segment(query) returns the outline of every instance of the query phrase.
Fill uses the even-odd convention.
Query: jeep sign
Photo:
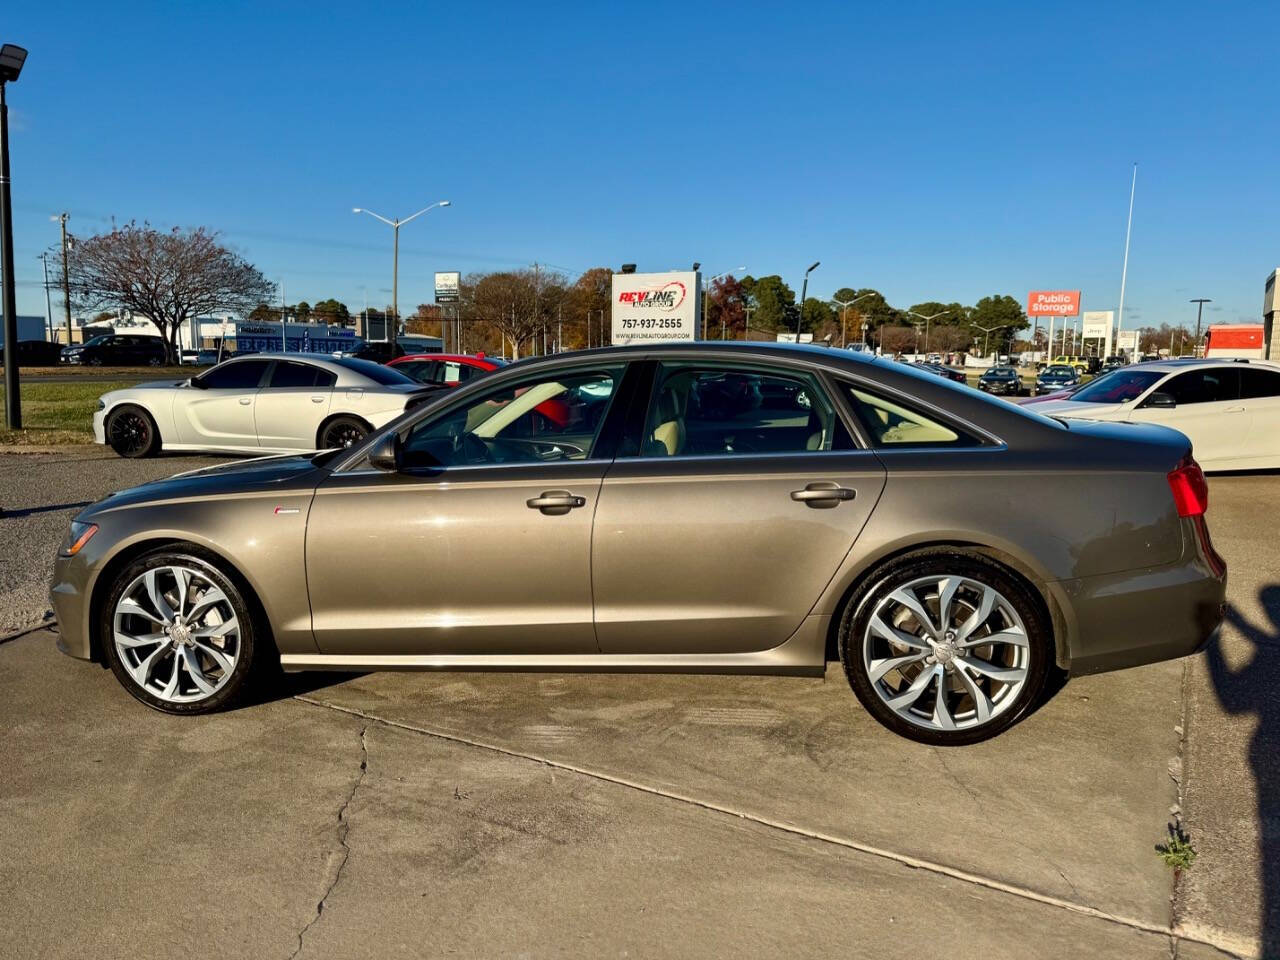
[[[700,273],[695,272],[644,273],[614,274],[612,280],[612,344],[617,345],[671,341],[690,341],[698,339],[701,310]]]

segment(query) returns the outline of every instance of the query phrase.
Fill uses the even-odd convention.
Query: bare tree
[[[150,318],[160,332],[170,363],[177,360],[176,336],[184,321],[220,310],[246,314],[256,305],[273,299],[275,287],[258,269],[218,242],[218,235],[202,227],[160,232],[145,224],[131,223],[110,232],[75,241],[69,253],[68,268],[72,300],[80,309],[119,308]]]
[[[554,332],[558,311],[564,301],[566,286],[562,275],[542,269],[524,269],[486,274],[472,274],[467,277],[462,290],[469,319],[486,322],[512,347],[513,357],[518,358],[524,347],[542,336],[544,331]]]

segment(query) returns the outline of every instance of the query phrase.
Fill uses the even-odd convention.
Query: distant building
[[[1271,360],[1280,360],[1280,336],[1276,336],[1276,324],[1280,319],[1280,271],[1280,267],[1267,276],[1264,287],[1263,326],[1264,356]]]
[[[46,319],[41,316],[31,316],[19,315],[16,317],[18,338],[19,341],[34,340],[47,340],[47,334]],[[0,347],[4,342],[4,325],[0,323]]]

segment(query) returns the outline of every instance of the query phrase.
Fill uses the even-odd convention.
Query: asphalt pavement
[[[1280,651],[1280,549],[1258,518],[1280,491],[1280,476],[1211,478],[1210,527],[1231,568],[1232,623],[1210,655],[1071,681],[1033,715],[990,743],[942,751],[895,738],[862,712],[835,664],[824,680],[764,677],[457,674],[296,675],[269,687],[255,703],[222,716],[176,719],[151,712],[126,695],[107,670],[58,655],[53,628],[35,629],[0,646],[0,840],[0,927],[26,956],[519,956],[1212,957],[1280,949],[1275,880],[1280,873],[1276,651]],[[79,455],[0,455],[0,522],[0,590],[30,583],[38,557],[52,556],[74,504],[125,484],[203,464],[202,458],[123,461]],[[1154,850],[1179,812],[1199,858],[1177,881]]]

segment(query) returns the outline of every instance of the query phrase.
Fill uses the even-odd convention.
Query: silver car
[[[109,444],[121,457],[148,457],[162,450],[256,453],[282,453],[352,446],[435,392],[394,370],[369,361],[298,354],[259,354],[227,361],[188,380],[147,382],[103,395],[93,419],[95,442]]]
[[[467,669],[767,673],[822,676],[829,659],[839,658],[855,694],[877,720],[904,736],[935,744],[971,743],[996,734],[1030,712],[1055,668],[1077,675],[1188,655],[1208,639],[1222,618],[1226,571],[1205,526],[1208,489],[1183,434],[1153,425],[1060,422],[901,364],[803,346],[683,344],[607,349],[525,360],[432,398],[352,449],[218,466],[117,493],[77,515],[55,566],[52,596],[66,653],[108,663],[130,694],[160,711],[198,713],[225,706],[243,693],[256,665],[294,670]]]

